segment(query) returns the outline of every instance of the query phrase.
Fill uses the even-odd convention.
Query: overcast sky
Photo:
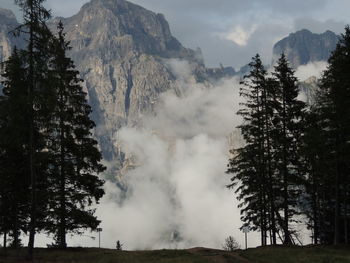
[[[233,66],[237,68],[248,63],[253,55],[258,52],[262,55],[267,65],[270,61],[273,44],[290,33],[300,29],[306,28],[318,34],[328,29],[341,34],[345,25],[350,23],[349,11],[350,7],[350,0],[132,0],[130,1],[156,12],[163,13],[169,22],[173,35],[179,39],[184,46],[192,48],[201,47],[207,65],[216,67],[220,63]],[[52,9],[54,16],[70,16],[77,12],[82,5],[89,0],[47,0],[47,6]],[[13,0],[0,0],[0,7],[14,9]]]

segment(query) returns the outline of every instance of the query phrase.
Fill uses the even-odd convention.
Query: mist
[[[121,240],[128,249],[182,248],[198,246],[221,248],[225,238],[231,234],[241,243],[243,236],[239,229],[241,225],[237,202],[232,191],[226,189],[230,176],[225,173],[229,156],[228,135],[233,131],[239,120],[235,116],[239,101],[237,80],[228,79],[210,88],[194,82],[190,72],[190,66],[184,61],[170,60],[167,64],[180,81],[181,97],[172,92],[162,94],[155,110],[155,115],[145,116],[142,129],[124,128],[119,133],[123,151],[132,156],[136,167],[126,174],[125,179],[128,190],[125,200],[119,189],[109,182],[106,186],[107,193],[98,209],[97,213],[102,220],[102,227],[105,231],[106,246],[114,245],[116,240]],[[252,246],[257,244],[252,242]]]
[[[97,207],[96,214],[101,221],[101,247],[114,248],[117,240],[121,241],[124,249],[131,250],[202,247],[221,248],[226,237],[232,235],[243,248],[245,235],[238,229],[242,226],[238,204],[234,191],[227,189],[231,175],[226,174],[230,148],[241,146],[243,141],[236,127],[243,121],[236,113],[239,108],[239,79],[233,78],[225,79],[210,86],[197,83],[192,75],[191,66],[185,61],[171,59],[164,62],[178,80],[179,91],[169,91],[161,95],[156,105],[154,114],[143,116],[142,128],[123,127],[118,133],[118,144],[126,155],[131,168],[122,178],[128,190],[124,193],[114,182],[106,181],[105,188],[106,194]],[[311,76],[320,77],[323,69],[328,65],[324,62],[318,62],[299,67],[295,73],[301,81]],[[68,246],[98,246],[98,234],[87,232],[82,236],[68,236]],[[250,247],[258,246],[260,241],[259,232],[249,233],[248,243]],[[53,242],[41,235],[36,245],[43,246]],[[302,238],[308,243],[308,236],[304,225],[299,225],[305,234]]]
[[[242,145],[243,141],[236,127],[242,122],[237,113],[241,99],[239,95],[239,79],[233,78],[223,80],[211,86],[196,83],[192,74],[190,65],[185,61],[171,59],[165,63],[177,78],[180,93],[172,91],[161,94],[153,115],[144,115],[142,128],[123,127],[118,133],[118,143],[129,158],[129,162],[132,168],[126,173],[123,179],[127,189],[126,194],[111,181],[106,181],[105,188],[106,194],[97,207],[96,214],[101,221],[101,246],[107,248],[115,248],[116,241],[120,239],[124,249],[131,250],[202,247],[222,248],[225,238],[231,235],[244,247],[244,235],[239,229],[242,225],[238,203],[234,191],[227,189],[226,185],[230,183],[230,175],[226,174],[230,148]],[[324,62],[318,62],[299,67],[296,72],[299,79],[304,80],[311,76],[320,77],[323,69],[328,65]],[[68,246],[87,246],[96,247],[98,243],[98,234],[87,232],[80,236],[68,236]],[[259,233],[249,233],[248,246],[253,247],[260,245]],[[45,246],[53,241],[41,235],[37,242],[37,246]],[[304,240],[308,240],[307,234],[303,236]]]
[[[128,250],[140,249],[183,248],[200,246],[221,248],[226,236],[233,235],[241,245],[245,236],[239,229],[242,225],[236,199],[232,190],[225,188],[230,181],[230,176],[225,173],[229,157],[229,149],[228,138],[240,121],[236,114],[239,104],[238,79],[227,79],[211,87],[196,83],[191,74],[191,67],[186,61],[170,60],[165,63],[178,78],[181,97],[170,91],[161,95],[154,114],[143,117],[143,128],[138,129],[127,127],[120,130],[118,137],[122,149],[131,159],[134,168],[129,170],[123,179],[128,188],[126,195],[113,182],[107,182],[105,186],[106,194],[97,209],[97,215],[102,222],[101,226],[103,230],[101,243],[103,247],[114,248],[117,240],[121,241]],[[87,238],[77,237],[69,240],[71,246],[96,246],[97,241]],[[258,246],[258,237],[249,240],[249,246]]]
[[[305,81],[306,80],[312,76],[317,77],[315,78],[320,79],[323,73],[326,69],[328,65],[329,64],[325,61],[318,61],[316,62],[311,62],[306,65],[302,65],[298,67],[295,73],[296,77],[301,81]]]

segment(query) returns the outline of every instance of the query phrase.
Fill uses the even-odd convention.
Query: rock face
[[[289,36],[276,43],[273,48],[273,62],[277,61],[278,57],[284,52],[293,67],[296,68],[301,65],[309,64],[309,62],[320,61],[327,61],[331,52],[335,49],[337,43],[339,38],[336,34],[330,31],[327,31],[322,34],[317,34],[313,33],[305,29],[289,35]]]
[[[122,163],[124,158],[118,149],[118,130],[123,126],[129,125],[134,126],[139,124],[139,118],[144,114],[151,112],[159,96],[163,92],[170,90],[176,93],[181,92],[176,84],[176,78],[169,69],[164,61],[168,59],[185,59],[191,62],[193,72],[205,74],[204,65],[195,51],[183,47],[171,34],[168,24],[163,15],[154,13],[132,3],[122,0],[93,0],[83,6],[78,14],[66,19],[61,18],[57,18],[52,21],[52,27],[59,19],[63,21],[67,35],[73,48],[71,54],[84,80],[89,96],[90,103],[94,110],[93,117],[97,125],[96,134],[106,160],[118,160]]]
[[[317,93],[319,90],[319,81],[315,76],[311,76],[311,77],[304,81],[299,83],[300,90],[304,97],[305,102],[309,105],[311,105],[315,104],[316,100]]]
[[[177,63],[181,60],[187,60],[189,67],[187,71],[188,75],[193,75],[197,81],[208,83],[210,79],[219,79],[223,77],[230,77],[238,73],[231,67],[211,69],[205,68],[200,49],[195,51],[183,47],[179,41],[172,36],[168,24],[163,15],[154,13],[124,0],[93,0],[85,4],[77,14],[68,18],[55,18],[50,23],[50,27],[54,30],[59,20],[63,21],[67,35],[67,39],[71,41],[72,48],[70,55],[73,59],[84,80],[84,85],[89,97],[89,101],[93,109],[93,118],[97,125],[95,133],[105,160],[112,161],[117,166],[125,168],[130,158],[119,150],[118,131],[122,126],[139,126],[141,117],[146,114],[152,113],[159,97],[164,92],[169,91],[181,96],[181,86],[178,81],[176,73],[172,69],[171,64]],[[308,31],[293,34],[275,45],[275,54],[285,51],[293,61],[297,65],[313,60],[321,60],[328,56],[329,52],[335,45],[337,38],[331,31],[319,36]],[[9,57],[12,47],[17,46],[21,47],[25,44],[21,39],[13,37],[7,33],[17,27],[18,23],[15,17],[11,11],[0,9],[0,60]]]
[[[11,53],[12,48],[15,46],[20,47],[24,44],[22,40],[18,38],[15,38],[10,32],[16,28],[19,25],[14,14],[10,11],[5,9],[0,8],[0,62],[3,62],[5,58],[9,57]]]
[[[167,22],[162,14],[157,14],[124,0],[93,0],[83,6],[77,14],[68,18],[55,18],[48,24],[54,31],[59,19],[63,22],[68,39],[71,43],[72,49],[70,54],[79,70],[89,97],[89,101],[93,109],[93,118],[96,124],[95,135],[98,141],[105,160],[112,161],[121,167],[127,158],[119,151],[118,140],[118,130],[124,126],[136,126],[140,124],[140,119],[144,114],[151,113],[161,93],[169,90],[180,95],[181,90],[169,65],[169,61],[180,60],[185,60],[189,62],[191,73],[200,81],[207,81],[211,71],[205,68],[200,51],[195,51],[183,47],[177,39],[172,36]],[[3,58],[9,57],[11,48],[16,43],[5,34],[18,24],[13,14],[7,10],[0,10],[0,53]]]
[[[221,79],[227,77],[232,77],[237,75],[237,73],[233,67],[225,67],[222,65],[221,64],[219,68],[208,68],[207,71],[206,71],[209,77],[215,80]]]

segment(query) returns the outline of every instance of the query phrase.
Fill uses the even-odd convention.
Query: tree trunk
[[[313,220],[314,240],[314,244],[316,245],[318,244],[319,232],[319,222],[318,211],[319,209],[317,203],[317,189],[316,185],[315,176],[314,172],[312,172],[312,178],[313,190],[312,197],[313,215]]]
[[[344,222],[344,243],[347,244],[348,244],[348,219],[345,215]]]
[[[63,91],[61,90],[60,98],[61,102],[60,109],[60,160],[60,206],[61,210],[60,217],[60,229],[59,233],[60,237],[59,238],[60,242],[59,246],[62,248],[66,248],[67,247],[66,240],[66,218],[65,189],[66,178],[65,175],[65,166],[64,133],[64,121],[63,119],[64,109],[63,105],[64,101],[64,97],[62,93]]]
[[[4,232],[3,236],[4,234],[3,239],[3,246],[6,252],[7,244],[7,232],[8,231],[4,230]]]
[[[19,231],[18,216],[18,208],[17,210],[18,205],[16,203],[15,207],[15,211],[14,211],[15,213],[13,234],[13,239],[14,237],[13,244],[14,248],[19,248],[19,233],[20,235]]]
[[[264,221],[264,210],[263,205],[261,205],[260,212],[260,221],[261,237],[261,246],[265,246],[265,237],[264,237],[265,235],[264,230],[265,232]],[[260,201],[261,199],[261,204],[263,204],[263,198],[261,193]]]
[[[268,173],[269,183],[268,181],[269,192],[268,197],[269,195],[270,211],[271,226],[272,238],[271,244],[276,245],[276,232],[275,211],[275,205],[273,183],[271,161],[272,163],[271,153],[270,132],[269,120],[268,116],[267,105],[267,97],[266,86],[265,88],[264,95],[264,99],[265,113],[264,111],[265,119],[265,127],[267,147],[267,163]]]
[[[283,185],[284,211],[284,226],[283,226],[285,238],[284,240],[284,244],[291,244],[291,242],[289,230],[289,213],[288,208],[289,204],[288,197],[288,179],[287,158],[287,135],[286,118],[287,120],[286,111],[286,101],[284,87],[283,88],[283,140],[283,146],[282,144],[283,150]]]
[[[29,92],[28,92],[30,112],[30,125],[29,129],[30,135],[29,149],[30,159],[29,161],[30,165],[31,191],[31,211],[29,231],[30,231],[29,235],[28,252],[27,258],[32,261],[33,257],[33,252],[35,239],[36,227],[36,208],[36,194],[37,180],[35,170],[35,165],[34,134],[34,110],[33,106],[34,102],[34,89],[35,85],[34,68],[34,34],[33,30],[34,16],[34,5],[33,1],[30,1],[30,9],[31,21],[32,25],[30,25],[29,51]]]
[[[339,221],[340,203],[340,191],[339,187],[340,171],[341,170],[340,163],[340,158],[339,143],[340,139],[339,138],[339,132],[338,130],[336,137],[336,143],[335,141],[336,147],[336,164],[335,183],[335,198],[334,217],[334,245],[338,245],[339,243]]]
[[[334,217],[334,245],[338,245],[339,243],[339,176],[337,172],[336,176],[336,180],[335,184],[336,188],[335,208]]]

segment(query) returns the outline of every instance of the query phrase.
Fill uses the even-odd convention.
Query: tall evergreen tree
[[[294,215],[299,213],[298,201],[303,181],[300,166],[301,160],[300,156],[303,131],[303,120],[305,104],[297,99],[299,92],[297,80],[284,55],[282,55],[271,77],[268,77],[258,54],[250,65],[252,69],[249,75],[245,76],[241,90],[241,94],[246,100],[242,105],[242,109],[237,113],[243,117],[243,124],[239,126],[246,143],[242,148],[232,151],[233,157],[230,161],[228,172],[235,174],[232,178],[233,183],[229,187],[238,186],[236,190],[242,203],[240,205],[243,215],[242,219],[246,225],[252,224],[254,229],[260,229],[262,234],[262,245],[267,245],[267,234],[270,233],[270,244],[277,244],[277,235],[281,238],[279,231],[283,230],[284,237],[282,241],[286,244],[292,244],[292,232],[289,223],[295,221]]]
[[[4,63],[4,68],[2,76],[5,80],[2,82],[3,88],[3,94],[0,98],[0,174],[0,179],[1,183],[0,188],[0,209],[3,232],[7,232],[13,238],[12,242],[12,246],[16,248],[20,246],[20,234],[21,230],[25,232],[27,229],[27,221],[29,213],[28,207],[29,205],[29,178],[27,170],[28,164],[28,140],[29,136],[28,129],[28,114],[26,85],[25,82],[26,76],[24,67],[23,56],[15,49],[8,61]]]
[[[301,191],[300,187],[302,184],[302,175],[300,169],[301,162],[300,157],[303,129],[303,118],[306,104],[298,99],[299,89],[293,69],[290,67],[285,55],[282,54],[275,67],[273,75],[278,85],[276,112],[274,119],[275,129],[275,134],[273,140],[275,151],[275,162],[278,164],[276,168],[277,176],[280,186],[282,190],[281,197],[283,201],[282,206],[284,217],[281,223],[284,233],[284,244],[292,244],[290,228],[289,224],[294,215],[298,213],[297,205],[297,201]]]
[[[349,107],[350,99],[350,76],[349,72],[350,64],[350,28],[347,26],[339,41],[335,50],[331,55],[328,61],[329,65],[325,72],[321,81],[320,92],[317,105],[320,118],[322,121],[322,128],[325,135],[325,142],[328,146],[329,155],[327,159],[330,170],[328,176],[333,182],[328,189],[330,196],[331,205],[326,214],[332,214],[330,221],[333,231],[326,238],[329,243],[331,238],[334,244],[338,244],[342,242],[348,243],[349,227],[349,222],[350,182],[349,178],[350,162],[350,111]]]
[[[52,35],[46,24],[47,21],[50,17],[50,12],[43,7],[44,0],[15,0],[23,12],[23,25],[17,29],[17,33],[22,34],[26,34],[25,39],[27,39],[27,48],[25,51],[26,59],[27,77],[26,81],[28,92],[27,102],[29,115],[29,124],[28,128],[29,132],[29,169],[31,181],[31,210],[29,231],[28,258],[32,259],[36,231],[44,226],[37,219],[44,217],[46,204],[43,202],[39,204],[38,201],[42,201],[46,199],[44,196],[47,188],[46,181],[46,161],[47,155],[44,150],[46,145],[43,133],[46,129],[45,124],[49,121],[51,111],[52,99],[48,76],[48,61],[50,57],[49,42],[52,37]]]
[[[278,205],[276,197],[278,197],[278,190],[276,187],[277,185],[275,173],[276,167],[276,162],[274,158],[275,154],[273,139],[275,134],[275,110],[278,105],[277,98],[278,84],[279,83],[270,77],[266,78],[266,82],[262,90],[262,105],[264,120],[264,128],[263,132],[264,136],[264,149],[265,153],[264,157],[264,165],[266,168],[267,178],[266,182],[268,191],[267,193],[270,209],[269,219],[270,223],[270,239],[271,244],[276,245],[277,243],[276,235],[278,231],[277,223],[279,218],[278,209]]]
[[[54,105],[54,110],[51,117],[50,132],[51,134],[49,142],[48,149],[51,154],[51,166],[50,193],[49,202],[50,212],[49,216],[51,222],[48,231],[55,234],[58,246],[62,248],[66,248],[66,232],[79,232],[83,228],[87,228],[96,229],[100,222],[94,215],[94,210],[89,208],[92,204],[94,199],[97,203],[104,193],[102,186],[104,182],[95,175],[101,172],[106,168],[101,164],[101,154],[97,148],[97,142],[92,137],[91,131],[95,126],[94,122],[90,119],[91,107],[87,104],[86,95],[81,86],[82,81],[79,77],[79,72],[75,69],[73,61],[65,53],[70,49],[69,42],[66,41],[62,22],[58,24],[58,37],[53,40],[52,45],[53,57],[50,63],[50,78],[56,93],[57,100]]]
[[[266,159],[266,120],[265,115],[268,111],[264,104],[267,100],[266,93],[267,82],[266,77],[267,73],[263,65],[259,55],[256,55],[250,64],[251,70],[249,74],[245,76],[241,86],[240,95],[246,99],[246,102],[242,103],[242,107],[237,114],[243,117],[243,124],[238,127],[241,131],[244,139],[246,143],[244,147],[232,151],[233,156],[230,160],[229,164],[228,173],[233,173],[232,182],[228,187],[232,188],[237,186],[236,191],[239,194],[237,198],[243,202],[240,205],[243,221],[246,226],[250,225],[253,230],[259,229],[261,232],[261,241],[262,245],[267,245],[267,234],[269,226],[269,188],[269,169]]]
[[[324,120],[321,116],[319,109],[313,105],[306,115],[304,125],[305,129],[305,133],[303,137],[303,145],[301,155],[303,159],[302,169],[305,176],[304,180],[305,189],[307,194],[305,202],[301,207],[309,220],[308,226],[312,231],[312,237],[314,244],[325,244],[329,243],[329,237],[332,230],[332,221],[328,212],[330,207],[332,206],[329,186],[333,184],[333,177],[328,175],[333,174],[333,170],[329,162],[331,154],[329,150],[332,145],[329,145],[324,127]]]
[[[28,110],[26,106],[26,102],[27,94],[25,88],[25,80],[26,76],[24,68],[23,56],[16,48],[8,61],[3,64],[3,72],[2,76],[4,80],[2,83],[3,88],[0,100],[0,175],[0,201],[1,224],[0,228],[12,238],[12,247],[18,247],[21,245],[20,238],[21,231],[26,232],[27,226],[29,198],[28,194],[29,186],[28,174],[26,169],[28,161],[28,152],[25,146],[29,135],[25,125],[20,125],[28,122]]]

